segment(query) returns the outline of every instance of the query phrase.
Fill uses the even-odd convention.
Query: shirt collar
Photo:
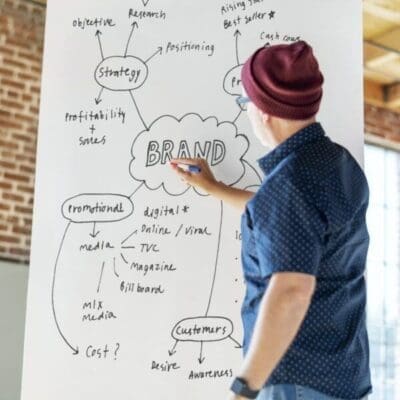
[[[298,131],[265,155],[257,160],[258,163],[261,169],[267,176],[280,162],[294,151],[305,144],[313,141],[325,135],[325,133],[320,123],[321,122],[314,122]]]

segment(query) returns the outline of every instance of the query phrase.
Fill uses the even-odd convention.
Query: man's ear
[[[259,111],[261,114],[262,121],[264,125],[268,125],[269,121],[270,123],[270,118],[271,118],[269,114],[265,113],[260,110]]]

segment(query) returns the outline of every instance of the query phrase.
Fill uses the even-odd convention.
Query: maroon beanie
[[[241,71],[242,84],[247,94],[253,103],[265,113],[286,119],[308,119],[318,112],[322,96],[322,86],[324,78],[319,68],[318,62],[313,54],[312,48],[303,40],[289,44],[281,44],[258,48],[246,61]]]

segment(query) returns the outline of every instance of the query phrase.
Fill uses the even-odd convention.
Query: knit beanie
[[[324,78],[319,68],[318,62],[313,53],[312,47],[304,41],[298,41],[290,44],[279,44],[257,49],[247,60],[241,69],[241,78],[243,86],[248,96],[255,105],[265,113],[285,119],[308,119],[318,112],[322,96],[322,86]]]

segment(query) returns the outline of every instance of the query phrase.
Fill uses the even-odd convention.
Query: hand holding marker
[[[174,158],[170,160],[170,165],[180,178],[188,184],[195,187],[203,190],[209,193],[214,190],[218,183],[216,180],[206,159],[200,158]]]
[[[193,173],[199,173],[201,172],[201,168],[199,166],[191,164],[187,164],[174,162],[170,161],[173,166],[177,166],[185,170],[186,171]]]

